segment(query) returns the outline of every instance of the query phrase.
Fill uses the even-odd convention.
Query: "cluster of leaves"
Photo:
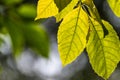
[[[0,34],[6,35],[4,34],[9,34],[11,39],[12,45],[14,56],[18,56],[21,52],[22,51],[23,51],[26,46],[32,49],[37,53],[45,57],[48,57],[49,45],[48,38],[46,33],[38,23],[34,22],[34,18],[36,15],[36,9],[35,5],[32,4],[34,3],[24,3],[23,0],[0,0],[0,30]],[[1,44],[4,43],[4,38],[3,40],[1,36],[0,37],[0,42]]]
[[[105,80],[109,78],[112,73],[115,69],[117,65],[120,60],[120,44],[118,36],[116,32],[111,25],[107,22],[101,19],[97,10],[93,2],[93,0],[39,0],[38,2],[37,11],[37,15],[36,20],[38,19],[47,18],[53,16],[55,16],[56,20],[56,22],[62,21],[59,27],[58,34],[58,47],[63,66],[65,66],[68,64],[69,64],[75,60],[83,51],[86,48],[91,65],[94,70],[97,74],[105,79]],[[119,6],[120,0],[116,1],[118,2],[111,0],[107,0],[111,3],[115,3],[110,6],[114,9],[113,7],[118,6]],[[120,14],[116,12],[116,14]]]

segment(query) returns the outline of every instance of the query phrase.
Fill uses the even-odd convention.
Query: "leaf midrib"
[[[104,57],[105,65],[105,73],[103,77],[105,76],[106,80],[107,78],[107,68],[106,63],[107,65],[106,61],[104,48],[102,47],[104,47],[102,42],[96,29],[95,28],[95,27],[90,18],[89,19],[90,21],[93,26],[94,29],[97,34],[96,35],[98,36],[98,40],[99,39],[101,44]]]
[[[70,52],[73,40],[75,36],[76,31],[79,18],[81,8],[79,7],[78,15],[76,16],[78,16],[76,22],[75,29],[74,30],[72,39],[70,43],[70,47],[66,55],[65,62],[66,63],[68,56]]]

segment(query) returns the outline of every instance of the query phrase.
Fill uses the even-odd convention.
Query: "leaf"
[[[14,56],[18,56],[21,51],[23,50],[24,42],[23,35],[21,31],[18,27],[18,25],[16,25],[13,21],[9,19],[9,20],[6,21],[6,27],[10,35],[12,43],[13,50]]]
[[[54,1],[59,9],[59,11],[60,11],[66,7],[71,1],[72,0],[54,0]]]
[[[18,12],[21,16],[27,18],[25,17],[30,18],[34,18],[36,14],[36,7],[35,9],[34,5],[28,4],[22,4],[17,10]]]
[[[78,2],[80,0],[72,0],[60,13],[56,15],[56,20],[57,22],[61,21],[62,18],[66,16],[69,12],[71,12]]]
[[[24,0],[8,0],[10,1],[6,0],[2,0],[0,1],[4,2],[4,4],[8,5],[12,5],[12,6],[22,2]]]
[[[112,9],[112,10],[116,15],[120,17],[120,9],[119,11],[120,7],[120,0],[107,0],[109,4]]]
[[[119,49],[120,47],[118,46],[119,44],[119,39],[116,33],[112,27],[111,25],[104,21],[103,22],[104,25],[107,29],[109,33],[109,34],[105,36],[105,39],[103,36],[103,32],[101,24],[100,24],[96,21],[92,19],[90,22],[91,24],[90,34],[89,39],[87,45],[87,50],[90,61],[91,64],[93,68],[97,74],[105,79],[108,79],[112,73],[115,69],[120,59],[120,54]]]
[[[69,13],[64,17],[63,21],[60,26],[58,32],[58,48],[60,53],[60,57],[62,61],[63,66],[64,66],[70,63],[76,59],[81,53],[84,49],[86,45],[86,38],[88,31],[88,19],[87,15],[83,10],[81,7],[79,7],[75,9]]]
[[[23,29],[23,34],[24,34],[27,45],[37,52],[38,54],[43,56],[44,57],[48,57],[49,49],[49,44],[48,37],[45,31],[40,28],[41,27],[35,24],[31,24],[27,26],[24,26]]]
[[[58,14],[58,9],[55,3],[54,4],[54,0],[40,0],[38,1],[37,10],[37,18],[36,16],[35,20],[43,18],[47,18],[52,16],[56,16],[54,15]]]

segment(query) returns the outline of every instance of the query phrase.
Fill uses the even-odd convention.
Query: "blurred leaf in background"
[[[36,53],[39,53],[43,56],[48,57],[49,49],[48,45],[49,47],[49,43],[47,42],[49,42],[46,32],[41,28],[39,28],[41,27],[36,24],[30,23],[29,22],[28,26],[23,27],[23,31],[24,37],[28,46],[32,48],[34,50],[38,52]]]
[[[1,3],[0,6],[0,33],[3,34],[4,30],[4,29],[8,31],[5,32],[9,33],[10,37],[11,37],[12,45],[14,56],[16,56],[20,54],[21,52],[26,46],[34,50],[36,53],[45,57],[48,57],[49,49],[49,42],[48,37],[45,31],[42,27],[41,28],[39,23],[38,25],[38,23],[34,21],[34,19],[36,15],[36,6],[31,3],[26,3],[25,1],[21,0],[1,0],[0,3]],[[1,42],[2,38],[0,41]]]
[[[30,18],[34,18],[36,14],[36,9],[34,5],[30,4],[25,4],[21,6],[18,8],[18,13],[23,17]]]
[[[17,4],[18,4],[24,0],[2,0],[3,3],[7,5],[12,5],[10,6]]]

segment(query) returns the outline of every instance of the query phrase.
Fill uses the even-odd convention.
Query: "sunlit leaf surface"
[[[87,14],[83,11],[81,7],[79,7],[77,8],[72,11],[67,15],[64,17],[63,21],[60,26],[58,33],[58,46],[60,54],[60,58],[61,58],[63,66],[64,66],[70,63],[76,59],[81,53],[84,49],[86,45],[86,38],[88,31],[88,19]]]
[[[56,17],[57,23],[59,21],[64,17],[70,12],[73,10],[73,9],[77,4],[79,0],[72,0],[60,13],[56,15]]]
[[[54,4],[54,0],[40,0],[38,1],[37,10],[37,16],[35,20],[42,18],[47,18],[52,16],[56,16],[54,15],[58,14],[58,9],[55,3]]]
[[[111,25],[104,21],[103,22],[104,25],[107,29],[109,33],[104,38],[103,33],[103,31],[101,26],[97,21],[93,20],[91,20],[90,23],[91,25],[90,34],[87,46],[87,50],[90,61],[91,64],[93,68],[97,74],[105,79],[108,79],[112,73],[115,69],[120,59],[120,54],[119,49],[120,51],[119,43],[119,39],[116,33],[112,27],[111,26]]]

